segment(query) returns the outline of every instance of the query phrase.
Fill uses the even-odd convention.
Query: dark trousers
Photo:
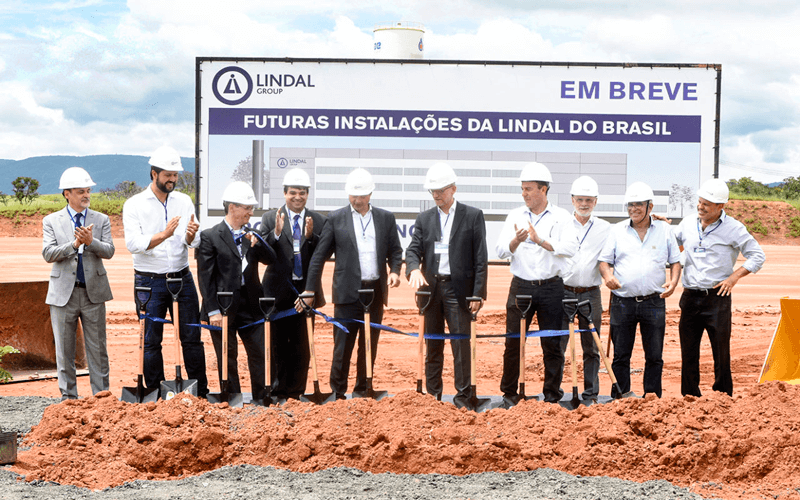
[[[179,334],[188,379],[198,380],[198,396],[205,397],[208,392],[204,347],[201,339],[200,328],[187,326],[189,324],[199,324],[199,301],[192,274],[188,272],[182,279],[182,288],[178,296],[179,312]],[[151,389],[160,387],[160,382],[165,380],[161,343],[165,324],[153,321],[146,321],[145,330],[144,365],[144,377],[146,386]],[[148,287],[152,290],[146,310],[147,314],[154,317],[165,318],[168,310],[172,317],[172,297],[167,288],[166,279],[152,278],[135,274],[135,286]]]
[[[272,348],[271,352],[273,381],[271,392],[274,397],[299,399],[300,395],[305,393],[310,363],[310,355],[307,328],[306,314],[301,313],[279,319],[271,323],[271,332]]]
[[[228,378],[229,382],[228,391],[234,393],[241,393],[238,369],[238,351],[237,332],[246,351],[253,399],[263,397],[265,386],[264,324],[241,328],[264,318],[259,310],[255,314],[249,309],[246,289],[242,287],[235,306],[231,310],[228,319],[228,331],[227,335],[228,347]],[[222,331],[211,330],[211,337],[216,355],[220,385],[223,380],[222,369],[223,365],[222,352]]]
[[[526,331],[529,330],[533,315],[536,314],[540,330],[558,330],[562,327],[563,311],[562,301],[564,294],[563,281],[559,279],[542,285],[537,285],[514,276],[511,283],[506,306],[506,332],[519,332],[522,314],[515,305],[516,295],[531,295],[532,304],[525,318]],[[561,387],[564,364],[564,353],[570,337],[566,336],[540,337],[545,371],[543,389],[545,402],[559,402],[563,395]],[[520,354],[519,339],[506,338],[503,360],[503,372],[500,388],[505,397],[514,398],[518,391]]]
[[[583,364],[583,370],[584,390],[581,396],[582,399],[598,398],[599,388],[599,380],[600,354],[591,332],[581,332],[580,336]],[[598,288],[587,292],[577,293],[564,289],[564,299],[577,299],[579,303],[589,299],[591,306],[591,320],[599,336],[602,318],[602,302],[600,289]],[[589,330],[589,322],[578,314],[578,329],[583,330]],[[569,327],[565,313],[562,328],[566,331]],[[588,309],[584,307],[581,312],[587,313]]]
[[[714,382],[712,389],[732,396],[733,390],[732,376],[730,364],[731,310],[731,296],[719,296],[714,289],[708,296],[701,296],[685,290],[680,299],[681,316],[679,323],[679,330],[682,360],[681,381],[681,391],[683,395],[702,396],[699,388],[700,376],[699,365],[700,347],[703,331],[707,331],[714,360]]]
[[[425,331],[431,333],[444,333],[445,320],[451,334],[464,334],[469,336],[471,316],[470,312],[459,305],[451,281],[443,281],[438,283],[432,296],[430,304],[425,314]],[[471,360],[470,349],[470,339],[450,340],[451,348],[454,360],[454,380],[456,392],[454,402],[460,406],[465,405],[471,396],[470,384],[471,380],[470,373]],[[434,395],[441,395],[443,391],[442,373],[443,369],[445,340],[430,339],[426,341],[426,355],[425,368],[427,393]]]
[[[363,324],[352,322],[344,324],[348,329],[348,333],[334,326],[334,340],[333,357],[330,374],[330,387],[341,398],[347,391],[351,355],[357,339],[358,341],[356,378],[354,391],[363,391],[367,389],[366,378],[366,351]],[[334,317],[340,318],[364,320],[364,309],[362,303],[334,304]],[[382,322],[383,316],[383,302],[381,290],[376,290],[375,296],[370,307],[370,320],[373,324]],[[376,328],[370,328],[372,367],[374,366],[380,334],[380,330]]]
[[[622,393],[630,392],[630,362],[635,339],[637,323],[640,328],[645,359],[643,389],[645,393],[654,393],[660,398],[662,394],[663,347],[665,331],[665,299],[657,297],[639,302],[634,298],[623,298],[612,293],[610,308],[611,333],[614,346],[614,356],[612,367]],[[616,395],[615,388],[612,388],[612,396]]]

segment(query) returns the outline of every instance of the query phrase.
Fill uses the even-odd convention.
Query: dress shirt
[[[665,291],[663,285],[666,279],[666,266],[680,261],[680,252],[675,238],[667,222],[654,220],[650,217],[651,223],[642,242],[629,218],[612,226],[598,260],[614,266],[614,275],[621,284],[621,288],[611,291],[619,297],[629,297],[644,296]]]
[[[293,228],[294,224],[295,216],[299,216],[299,219],[297,221],[300,228],[300,242],[303,239],[305,215],[305,206],[299,213],[295,213],[286,206],[286,211],[289,218],[290,228]],[[303,279],[293,271],[292,275],[292,279],[297,280]],[[291,238],[293,242],[294,240],[293,232]]]
[[[599,263],[598,258],[603,248],[611,227],[609,222],[592,215],[584,226],[573,215],[573,226],[577,232],[578,249],[571,259],[570,271],[564,281],[565,285],[578,288],[598,286],[602,284],[602,277],[599,271]]]
[[[448,251],[440,254],[438,270],[438,275],[450,275],[449,252],[449,244],[451,231],[456,211],[457,201],[453,199],[453,203],[449,209],[449,213],[444,213],[437,205],[437,209],[439,218],[439,223],[441,230],[441,237],[440,242],[446,242],[448,245]]]
[[[684,288],[709,289],[728,278],[733,272],[735,263],[740,251],[746,259],[742,267],[753,273],[759,272],[765,261],[765,254],[758,243],[742,223],[727,215],[723,210],[719,219],[702,230],[702,225],[697,216],[685,218],[674,231],[678,243],[684,247],[685,265],[682,280]]]
[[[361,281],[367,281],[377,280],[379,276],[377,261],[376,240],[375,226],[373,218],[371,203],[366,215],[363,216],[350,205],[359,256],[359,261],[361,272]]]
[[[186,230],[189,221],[194,212],[194,204],[189,196],[181,192],[173,191],[168,195],[166,204],[162,204],[153,191],[151,185],[125,202],[123,208],[123,221],[126,245],[133,256],[134,270],[159,274],[177,272],[189,265],[188,248],[197,248],[201,240],[198,233],[189,245],[186,241]],[[182,217],[172,236],[153,248],[147,249],[153,236],[166,228],[167,222],[176,216]]]
[[[572,216],[568,211],[549,203],[541,214],[535,214],[526,206],[515,208],[507,216],[496,246],[496,252],[499,258],[510,258],[510,270],[513,275],[525,280],[540,280],[569,274],[570,259],[578,249],[578,237],[571,220]],[[510,243],[516,237],[515,224],[518,229],[528,228],[529,223],[533,225],[539,237],[549,243],[553,248],[552,253],[529,239],[519,244],[514,252],[510,252]]]

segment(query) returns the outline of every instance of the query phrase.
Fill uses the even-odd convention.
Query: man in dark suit
[[[374,295],[370,310],[370,321],[378,323],[382,322],[384,305],[388,303],[388,286],[397,287],[400,283],[399,275],[402,263],[402,249],[397,231],[395,216],[391,212],[372,206],[369,202],[375,185],[369,172],[359,168],[349,174],[345,187],[351,204],[330,214],[310,263],[307,285],[311,290],[319,289],[324,262],[335,252],[336,258],[332,288],[335,318],[364,320],[364,309],[359,300],[358,289],[373,289]],[[356,323],[348,323],[349,334],[338,327],[334,328],[334,347],[330,378],[330,385],[338,399],[344,399],[347,390],[350,361],[355,342],[358,337],[357,372],[354,392],[367,390],[364,327]],[[380,329],[370,328],[372,359],[373,366],[376,358]],[[387,277],[387,263],[390,270]]]
[[[259,298],[264,295],[259,279],[258,262],[268,265],[275,261],[275,250],[262,244],[249,232],[245,233],[243,227],[249,220],[257,203],[252,188],[244,182],[234,182],[227,187],[223,194],[224,220],[215,226],[203,231],[197,253],[198,273],[201,277],[200,288],[203,299],[201,313],[202,319],[215,326],[222,326],[222,313],[218,300],[217,291],[233,292],[232,302],[227,314],[229,318],[227,336],[229,348],[228,353],[228,366],[229,392],[241,393],[237,363],[238,352],[236,335],[237,330],[247,353],[253,399],[262,397],[265,390],[264,324],[242,328],[264,318],[259,306]],[[222,380],[222,331],[212,330],[211,335],[216,354],[220,384]]]
[[[263,215],[260,229],[263,237],[276,253],[276,259],[273,265],[268,266],[263,278],[264,295],[276,298],[276,311],[282,311],[296,307],[298,293],[306,289],[306,280],[309,264],[327,219],[319,213],[306,209],[311,184],[308,174],[299,167],[286,172],[283,181],[285,205],[277,210],[270,210]],[[272,372],[274,379],[272,383],[272,397],[298,399],[305,391],[310,360],[306,321],[302,314],[284,317],[272,322]],[[319,307],[325,306],[325,299],[320,286],[316,287],[315,304]]]
[[[468,304],[466,298],[472,296],[487,297],[487,264],[488,258],[484,217],[481,210],[454,201],[457,177],[451,166],[439,162],[429,169],[424,186],[431,194],[437,206],[420,214],[416,219],[412,240],[406,251],[406,272],[410,285],[415,288],[430,286],[431,302],[425,314],[426,332],[443,333],[445,319],[452,334],[470,334],[470,311],[478,312],[481,303]],[[470,396],[470,339],[451,340],[454,363],[455,386],[457,393],[454,399],[456,406],[465,407]],[[444,340],[427,340],[426,371],[427,392],[441,399]]]

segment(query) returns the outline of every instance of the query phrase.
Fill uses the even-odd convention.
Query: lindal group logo
[[[253,89],[253,81],[249,74],[242,68],[235,66],[230,66],[220,70],[215,76],[212,82],[213,93],[220,102],[230,105],[237,105],[242,103],[248,99],[252,93]]]

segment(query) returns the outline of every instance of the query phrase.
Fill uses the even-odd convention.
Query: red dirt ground
[[[706,396],[698,400],[680,397],[680,354],[677,330],[679,289],[667,302],[667,332],[664,351],[664,399],[628,400],[568,412],[556,406],[529,401],[509,411],[497,410],[478,415],[412,393],[417,377],[416,339],[391,333],[382,334],[375,370],[375,387],[398,395],[379,402],[360,400],[332,403],[320,407],[294,402],[276,410],[228,409],[190,398],[149,405],[128,405],[115,401],[123,386],[135,385],[138,327],[133,310],[131,257],[120,238],[116,238],[117,254],[107,265],[115,297],[108,305],[108,334],[112,397],[90,398],[49,407],[41,424],[26,439],[36,447],[20,454],[17,470],[31,479],[45,479],[97,488],[137,478],[172,478],[229,464],[250,463],[306,471],[346,464],[367,471],[466,473],[490,470],[505,471],[550,467],[580,475],[606,475],[635,480],[665,479],[708,496],[727,498],[760,498],[766,494],[788,498],[800,470],[797,411],[798,388],[777,383],[758,385],[757,380],[780,313],[779,297],[800,297],[800,281],[796,277],[800,246],[766,244],[767,263],[759,274],[742,279],[735,288],[732,351],[735,399],[712,393],[713,362],[707,340],[703,344],[701,388]],[[41,240],[29,226],[31,236],[0,238],[0,261],[4,281],[46,281],[50,268],[41,257]],[[505,320],[504,307],[510,276],[507,266],[490,266],[489,299],[479,316],[478,333],[502,333]],[[499,394],[503,339],[483,339],[478,344],[477,383],[479,394]],[[390,292],[390,305],[384,323],[409,333],[418,329],[411,288],[405,283]],[[316,335],[320,382],[326,391],[332,344],[332,328],[318,319]],[[0,386],[0,395],[59,396],[55,379]],[[542,357],[537,340],[529,341],[527,369],[529,392],[541,391]],[[638,342],[632,362],[632,389],[640,394],[643,358]],[[204,333],[208,368],[214,391],[216,366],[208,333]],[[445,391],[452,393],[452,360],[445,349]],[[165,335],[166,373],[172,373],[171,335]],[[243,391],[249,391],[249,377],[243,354],[239,366]],[[80,395],[89,395],[88,377],[78,377]],[[601,395],[610,393],[610,384],[605,373],[601,374]],[[331,264],[322,283],[330,293]],[[571,381],[565,376],[563,389],[571,392]],[[603,343],[607,332],[607,314],[603,326]],[[332,315],[331,305],[322,310]],[[116,220],[115,235],[122,223]]]

